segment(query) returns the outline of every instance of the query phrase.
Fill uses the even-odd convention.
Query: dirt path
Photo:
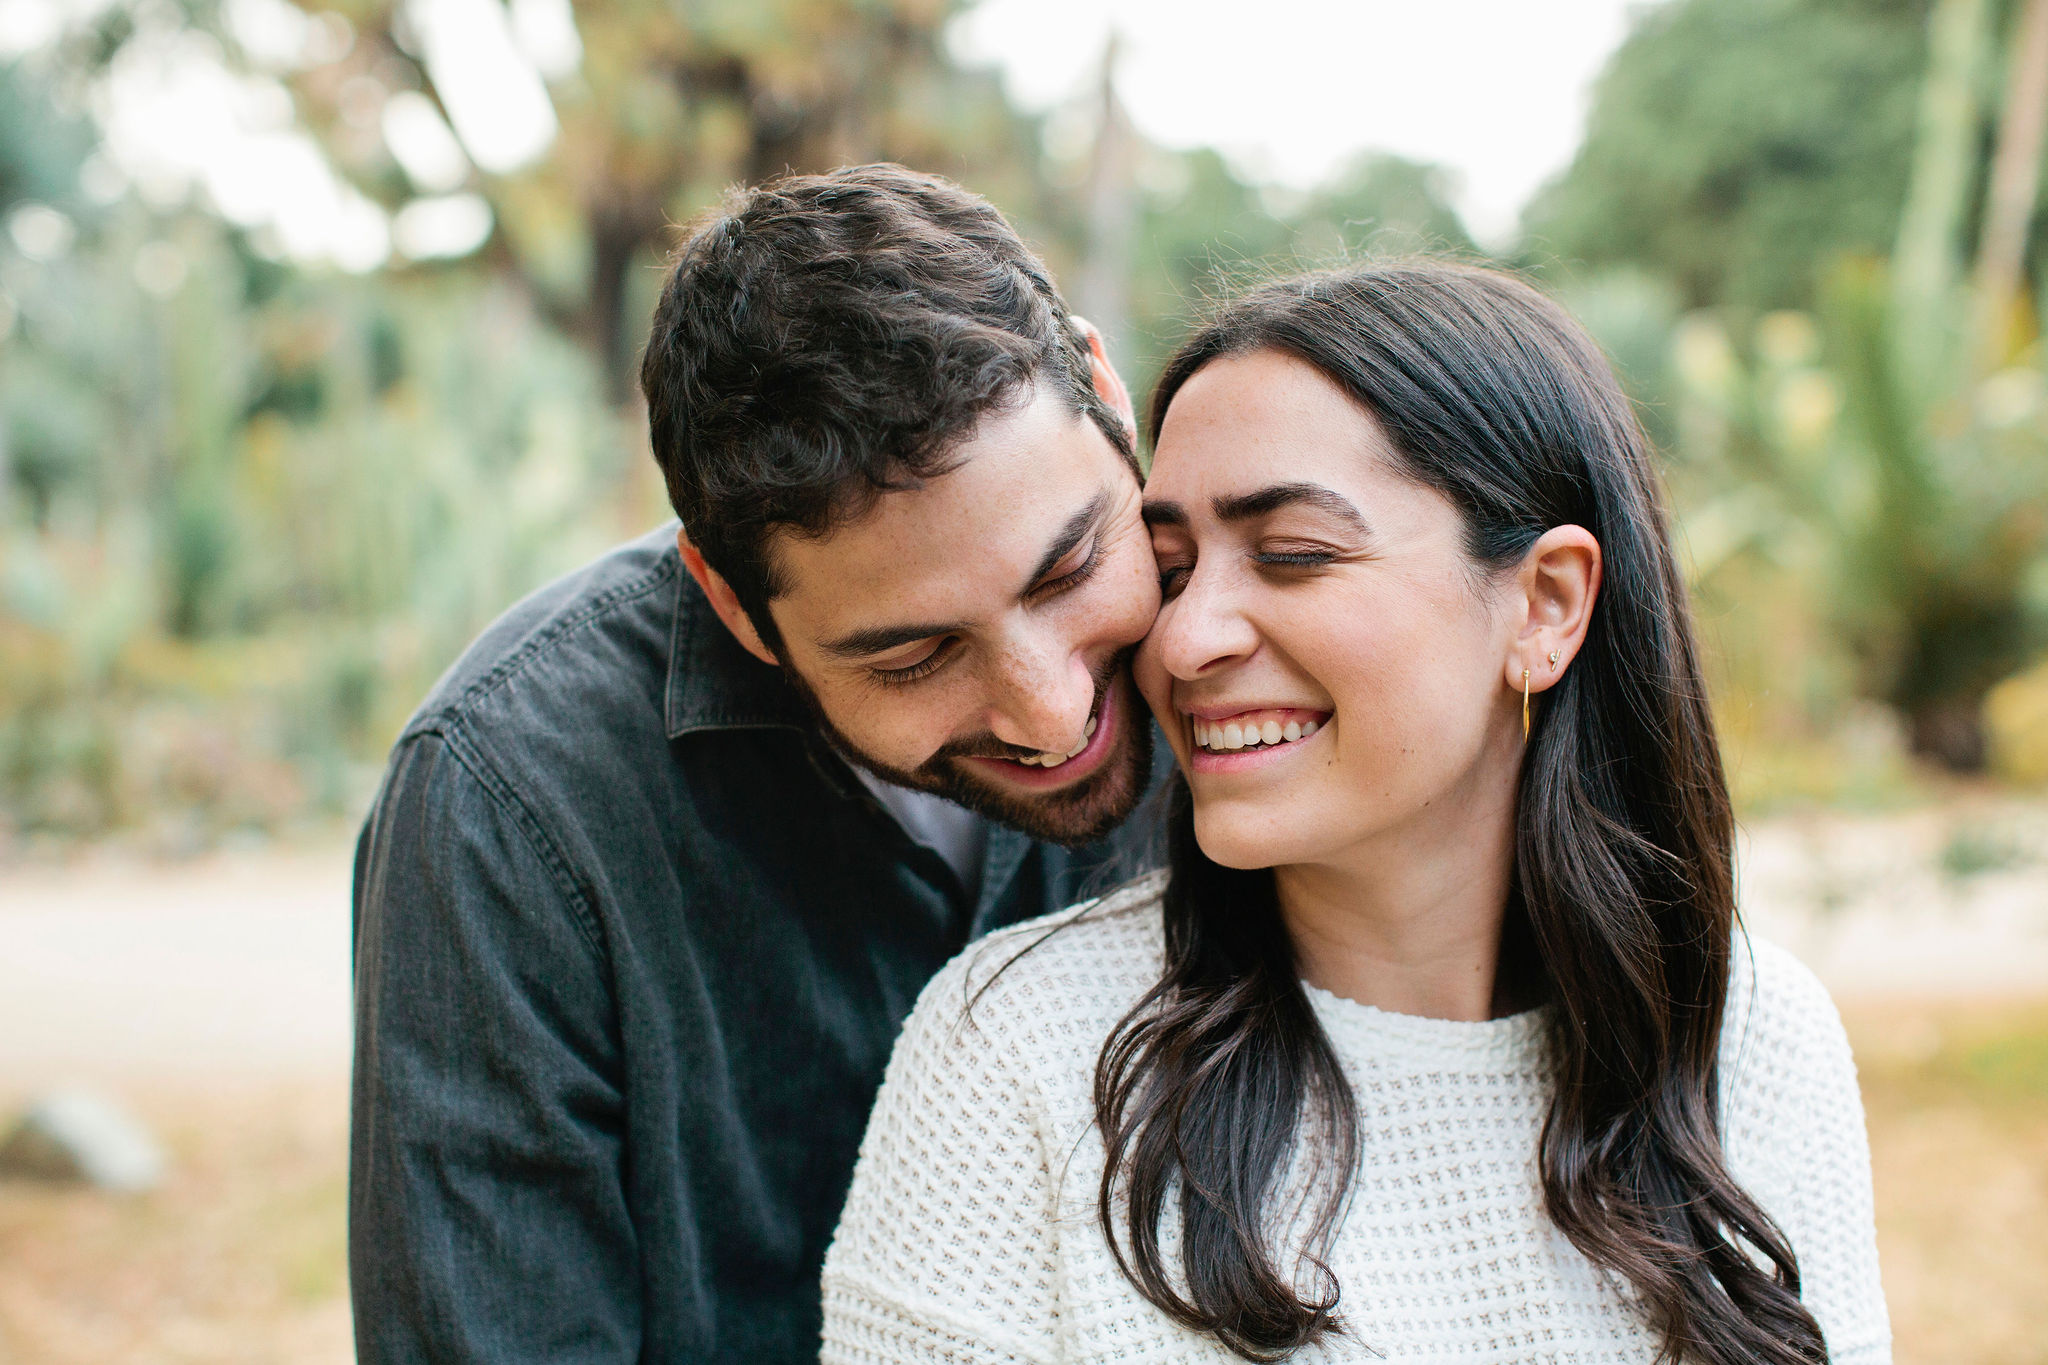
[[[349,847],[338,841],[307,848],[218,854],[168,866],[98,856],[55,867],[0,868],[0,1086],[12,1088],[55,1080],[196,1077],[252,1079],[347,1073],[350,1045]]]
[[[1984,796],[1937,807],[1881,814],[1821,813],[1756,822],[1744,830],[1738,853],[1741,905],[1752,931],[1780,942],[1813,967],[1839,999],[1906,996],[1921,999],[2048,995],[2048,800]]]

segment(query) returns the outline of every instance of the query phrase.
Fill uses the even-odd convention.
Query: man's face
[[[784,663],[846,755],[889,781],[941,795],[1040,838],[1075,844],[1099,837],[1126,817],[1142,795],[1150,769],[1149,717],[1130,684],[1127,660],[1159,608],[1158,583],[1134,472],[1095,424],[1040,385],[1026,400],[990,414],[956,453],[956,466],[918,488],[884,494],[866,514],[817,539],[779,532],[769,548],[786,589],[769,606],[784,643]]]

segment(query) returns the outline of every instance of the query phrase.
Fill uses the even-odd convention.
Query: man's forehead
[[[1094,422],[1043,395],[1031,404],[986,424],[962,449],[953,468],[914,487],[885,492],[865,511],[820,538],[781,533],[770,543],[783,589],[775,601],[776,616],[821,637],[845,628],[952,611],[972,613],[1005,605],[1027,586],[1046,549],[1083,513],[1107,514],[1120,501],[1136,502],[1137,480]]]

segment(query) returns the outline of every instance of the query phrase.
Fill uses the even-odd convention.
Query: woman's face
[[[1519,695],[1503,685],[1519,618],[1507,608],[1514,575],[1489,577],[1465,554],[1461,518],[1447,498],[1399,473],[1376,421],[1311,365],[1268,349],[1217,360],[1200,369],[1171,400],[1145,493],[1145,512],[1161,574],[1163,607],[1137,658],[1137,678],[1189,779],[1199,842],[1213,860],[1237,868],[1345,861],[1408,841],[1456,839],[1462,827],[1510,808],[1520,746]]]

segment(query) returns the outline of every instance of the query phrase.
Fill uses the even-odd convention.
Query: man
[[[930,974],[977,933],[1070,903],[1122,875],[1109,836],[1147,788],[1149,725],[1124,664],[1158,607],[1156,574],[1141,521],[1128,398],[1091,333],[1069,315],[1041,266],[988,204],[941,180],[873,165],[741,193],[679,253],[660,303],[642,370],[654,447],[683,526],[633,543],[519,604],[482,636],[405,729],[358,850],[356,893],[357,1059],[352,1120],[351,1267],[359,1357],[374,1362],[812,1361],[817,1351],[819,1270],[895,1031]]]

